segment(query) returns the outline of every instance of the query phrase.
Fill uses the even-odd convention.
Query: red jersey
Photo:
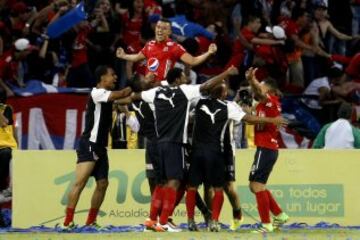
[[[169,70],[173,68],[175,64],[186,51],[181,45],[169,39],[169,40],[162,42],[157,42],[153,40],[147,43],[141,51],[144,56],[145,56],[147,61],[147,65],[146,74],[150,72],[155,73],[155,81],[161,81],[166,79],[166,75]]]
[[[277,126],[273,124],[257,124],[255,127],[255,146],[262,147],[271,149],[276,150],[279,148],[277,140],[278,134]],[[267,98],[266,102],[261,102],[256,106],[256,110],[257,116],[264,117],[275,117],[280,116],[281,111],[281,107],[278,96],[268,95],[267,94]]]
[[[74,69],[75,68],[79,66],[88,62],[88,58],[86,41],[91,30],[91,28],[87,26],[87,27],[82,28],[78,33],[72,47],[72,58],[71,65]]]
[[[5,81],[9,81],[15,83],[16,83],[16,80],[18,73],[19,62],[13,59],[13,50],[9,50],[2,55],[0,59],[0,78],[4,80]]]
[[[356,81],[360,81],[360,53],[358,53],[352,58],[348,66],[345,71],[350,77],[351,75],[352,80]]]

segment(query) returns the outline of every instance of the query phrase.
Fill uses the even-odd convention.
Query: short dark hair
[[[217,99],[221,98],[223,94],[224,88],[228,87],[223,83],[224,84],[219,84],[215,86],[215,87],[211,89],[209,95],[210,93],[211,98]]]
[[[6,91],[4,89],[0,88],[0,103],[6,103],[7,97]]]
[[[171,21],[169,19],[161,17],[159,20],[159,21],[164,22],[170,24],[171,27]]]
[[[327,75],[329,79],[338,78],[342,76],[343,75],[343,71],[340,68],[336,67],[332,67],[328,69],[327,74]]]
[[[107,74],[108,72],[108,70],[110,67],[106,65],[101,65],[97,67],[95,71],[95,75],[96,83],[98,83],[102,80],[101,79],[102,76]]]
[[[350,103],[344,102],[340,105],[340,106],[337,113],[338,118],[349,119],[351,119],[353,108],[352,110],[352,105]]]
[[[131,87],[132,91],[136,92],[140,92],[145,89],[142,89],[141,79],[139,74],[134,74],[131,78],[129,82],[128,83],[129,86]]]
[[[183,70],[180,68],[176,68],[176,67],[174,68],[169,70],[166,77],[168,83],[171,84],[175,82],[177,80],[175,79],[181,78],[181,77]]]

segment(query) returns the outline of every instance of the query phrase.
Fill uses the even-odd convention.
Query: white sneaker
[[[158,232],[181,232],[181,229],[172,227],[170,224],[164,224],[166,225],[158,224],[157,223],[156,230]]]

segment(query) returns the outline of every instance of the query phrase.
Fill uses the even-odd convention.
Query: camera
[[[243,88],[245,89],[241,89],[238,91],[239,99],[240,103],[248,106],[252,106],[253,100],[253,98],[251,93],[249,89],[247,88]]]

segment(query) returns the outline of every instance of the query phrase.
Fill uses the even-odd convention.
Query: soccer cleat
[[[283,212],[278,215],[279,216],[274,216],[273,219],[273,225],[275,229],[278,229],[283,225],[289,220],[289,216],[285,213]]]
[[[211,220],[209,223],[208,230],[212,232],[219,232],[221,229],[219,222],[214,220]]]
[[[269,233],[274,231],[274,228],[272,224],[270,223],[268,224],[262,224],[258,226],[255,230],[251,231],[253,233]]]
[[[63,224],[65,223],[60,224],[56,224],[55,229],[57,229],[63,232],[69,232],[73,230],[78,226],[73,222],[71,222],[67,225]]]
[[[188,222],[188,230],[191,231],[199,231],[198,227],[193,219],[189,219]]]
[[[146,219],[145,224],[144,222],[144,227],[145,225],[144,231],[156,231],[157,221],[154,221],[150,219]]]
[[[92,223],[84,226],[88,227],[93,228],[99,231],[105,228],[103,228],[103,227],[95,222]]]
[[[173,228],[171,225],[167,224],[161,225],[163,224],[157,224],[156,227],[156,231],[159,232],[181,232],[181,229],[177,228]]]
[[[229,228],[231,231],[235,231],[240,227],[242,222],[244,221],[244,217],[239,218],[241,219],[234,219],[232,220]]]

